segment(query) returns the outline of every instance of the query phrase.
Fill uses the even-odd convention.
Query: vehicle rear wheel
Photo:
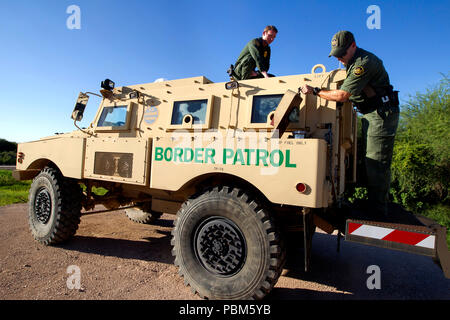
[[[162,215],[163,214],[162,212],[158,212],[151,210],[151,202],[146,202],[142,204],[140,204],[136,207],[125,209],[125,212],[127,216],[131,221],[144,224],[152,224],[156,222]]]
[[[185,202],[177,214],[172,241],[175,263],[179,268],[179,273],[185,278],[185,283],[191,286],[192,290],[204,298],[213,299],[261,299],[272,289],[279,277],[285,260],[285,253],[276,228],[268,213],[257,200],[249,198],[247,194],[237,188],[217,187]]]
[[[46,167],[34,178],[29,191],[29,206],[28,217],[30,229],[33,236],[37,241],[45,245],[49,245],[59,243],[70,239],[75,233],[80,222],[82,189],[75,180],[65,178],[55,169]]]

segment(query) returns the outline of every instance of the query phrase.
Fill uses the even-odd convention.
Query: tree
[[[17,143],[13,142],[10,142],[4,139],[0,139],[0,165],[15,165],[16,163]]]
[[[0,138],[0,152],[7,151],[12,151],[16,152],[17,150],[17,143],[8,141]]]

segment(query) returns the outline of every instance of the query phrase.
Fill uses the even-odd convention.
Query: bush
[[[446,179],[445,169],[437,165],[430,146],[423,144],[416,144],[400,143],[395,146],[392,165],[392,182],[391,191],[394,201],[414,211],[422,209],[424,203],[435,203],[443,201],[447,198],[448,182]]]
[[[401,119],[395,145],[392,166],[392,180],[391,193],[395,201],[415,212],[429,206],[440,204],[449,205],[450,173],[450,131],[450,110],[449,79],[445,76],[436,87],[428,90],[425,94],[419,93],[412,97],[402,109]]]

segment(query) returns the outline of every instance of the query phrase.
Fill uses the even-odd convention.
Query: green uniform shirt
[[[384,88],[390,85],[389,77],[383,65],[383,62],[378,57],[371,53],[360,48],[357,48],[353,57],[349,62],[347,66],[347,76],[340,88],[342,90],[351,93],[349,100],[356,104],[365,102],[366,97],[363,91],[364,88],[368,85],[373,88],[378,95],[383,95],[385,89]]]
[[[257,38],[248,42],[247,44],[241,52],[235,64],[234,68],[235,72],[240,79],[239,80],[249,79],[251,72],[258,68],[259,71],[268,71],[270,66],[270,59],[271,51],[270,46],[264,46],[262,38]]]

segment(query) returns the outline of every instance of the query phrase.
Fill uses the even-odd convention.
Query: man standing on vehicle
[[[399,118],[399,110],[398,91],[394,91],[390,84],[389,77],[380,59],[372,53],[357,47],[352,33],[348,31],[340,31],[333,36],[331,43],[331,50],[329,57],[333,56],[346,66],[347,76],[339,90],[323,90],[305,85],[301,88],[302,93],[316,95],[323,99],[340,102],[351,101],[363,115],[362,124],[363,153],[369,200],[368,208],[376,215],[387,216],[387,207],[389,196],[390,180],[391,176],[390,171],[395,136]]]
[[[262,37],[250,40],[241,52],[234,66],[234,71],[233,75],[237,80],[241,80],[257,78],[265,78],[272,77],[275,76],[267,73],[270,66],[270,62],[271,50],[270,45],[274,40],[278,32],[277,28],[272,25],[265,26]],[[256,67],[259,71],[254,71]]]

